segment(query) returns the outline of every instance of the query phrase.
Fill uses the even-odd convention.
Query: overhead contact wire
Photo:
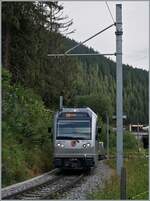
[[[111,11],[107,2],[106,0],[105,2],[107,7],[111,17],[114,24],[115,24],[115,22]]]

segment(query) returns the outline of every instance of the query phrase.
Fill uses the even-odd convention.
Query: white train
[[[81,168],[89,169],[97,166],[98,159],[101,159],[105,157],[105,152],[103,147],[103,143],[99,143],[98,138],[98,133],[101,129],[98,129],[97,119],[97,115],[89,108],[63,108],[55,114],[54,121],[53,137],[54,149],[54,165],[56,168],[69,169],[83,169]]]

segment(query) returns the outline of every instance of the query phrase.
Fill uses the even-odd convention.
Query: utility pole
[[[62,110],[63,106],[63,96],[60,96],[60,110]]]
[[[117,173],[120,177],[121,175],[121,169],[123,166],[123,98],[122,87],[123,89],[122,72],[122,33],[123,35],[122,28],[122,5],[120,4],[116,4],[116,76],[117,98],[116,102],[117,126]]]
[[[106,121],[107,125],[106,129],[107,133],[107,159],[109,159],[109,117],[107,111],[106,114]]]

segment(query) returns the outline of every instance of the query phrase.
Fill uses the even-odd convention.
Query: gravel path
[[[91,171],[91,174],[87,175],[85,179],[77,186],[72,189],[67,193],[61,196],[61,199],[66,200],[76,200],[74,199],[82,200],[86,200],[87,198],[87,194],[97,190],[98,187],[103,189],[105,181],[109,179],[111,177],[112,171],[108,165],[107,165],[102,161],[100,161],[97,168]]]

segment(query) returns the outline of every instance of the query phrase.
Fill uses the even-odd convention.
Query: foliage
[[[126,150],[130,150],[132,152],[134,150],[136,150],[137,152],[138,148],[138,140],[134,138],[136,137],[130,132],[126,132],[124,135],[123,141],[124,145],[124,149]]]
[[[129,156],[127,155],[131,154],[133,155],[139,151],[139,148],[142,148],[143,144],[139,142],[131,132],[125,131],[123,135],[123,146],[124,156]],[[114,155],[116,152],[116,143],[117,139],[116,139],[117,137],[115,132],[110,129],[109,140],[110,149],[111,155]],[[104,140],[105,144],[107,144],[106,137],[106,133],[105,136]],[[106,132],[106,127],[105,129],[105,134]]]
[[[27,178],[33,176],[51,168],[52,166],[52,149],[50,137],[48,132],[48,128],[51,123],[51,112],[45,108],[42,101],[40,97],[34,94],[32,90],[23,88],[20,84],[12,85],[10,82],[10,76],[9,72],[3,69],[2,80],[2,99],[3,97],[2,104],[2,165],[3,185],[7,185],[13,183],[18,182]]]
[[[125,155],[124,164],[124,165],[126,169],[127,178],[126,176],[127,184],[127,199],[134,199],[132,200],[141,199],[148,199],[148,169],[149,171],[148,164],[148,158],[146,158],[146,155],[148,155],[148,152],[142,148],[142,145],[138,143],[138,141],[133,134],[129,132],[125,132],[124,135],[123,139],[124,147],[124,157]],[[88,197],[89,199],[104,200],[102,199],[116,200],[120,199],[120,182],[119,178],[116,173],[116,159],[110,159],[105,162],[111,167],[112,171],[112,175],[108,182],[107,180],[103,189],[99,189],[95,192],[89,194]],[[111,156],[115,153],[116,155],[116,138],[115,134],[111,131],[110,138],[110,150]],[[139,149],[139,145],[140,147],[140,152]]]
[[[116,64],[110,59],[103,56],[68,58],[48,57],[47,54],[54,53],[63,53],[68,49],[78,44],[77,42],[64,36],[69,30],[73,22],[67,17],[63,15],[63,7],[59,2],[2,2],[2,36],[3,66],[12,72],[12,79],[16,84],[18,81],[24,86],[32,89],[41,96],[45,104],[50,108],[56,109],[58,104],[60,95],[64,96],[66,106],[74,106],[74,101],[77,105],[90,104],[98,114],[103,116],[102,112],[106,109],[109,113],[111,122],[111,115],[116,113]],[[128,65],[123,65],[124,99],[124,112],[127,116],[126,124],[131,123],[139,123],[148,124],[148,72],[144,70],[138,69]],[[70,53],[97,53],[91,48],[81,45]],[[88,100],[85,102],[86,97]]]
[[[148,73],[147,71],[135,68],[135,69],[127,65],[128,66],[123,66],[124,80],[124,112],[127,116],[127,120],[126,123],[139,123],[148,124]]]
[[[134,159],[131,159],[125,160],[125,164],[127,175],[127,199],[138,200],[148,200],[148,160],[144,158],[138,158]],[[105,185],[104,189],[98,190],[98,191],[91,194],[90,193],[88,198],[94,200],[94,199],[99,200],[107,199],[108,200],[116,200],[120,199],[120,192],[119,177],[115,174],[113,174],[110,180],[105,183]],[[108,163],[109,164],[114,167],[115,165],[115,161],[113,160],[109,160]]]
[[[91,57],[86,56],[84,57],[79,57],[79,64],[82,68],[81,72],[79,90],[79,95],[89,95],[92,93],[97,94],[97,93],[101,96],[109,96],[111,100],[111,105],[113,108],[114,113],[115,111],[116,103],[116,64],[112,60],[107,58],[103,56],[99,56]],[[123,86],[124,84],[123,93],[123,107],[124,112],[127,116],[126,124],[132,123],[133,124],[141,123],[147,125],[148,123],[148,71],[139,69],[128,65],[123,65]],[[97,53],[96,51],[83,45],[72,51],[72,53]],[[75,40],[63,39],[65,40],[66,48],[67,49],[78,44]]]
[[[104,116],[106,111],[108,111],[111,117],[113,109],[111,106],[111,101],[109,97],[107,96],[102,96],[98,94],[99,95],[92,94],[94,95],[90,94],[92,95],[82,96],[80,96],[76,98],[75,103],[76,106],[78,107],[82,107],[84,106],[89,107],[94,111],[99,114],[103,117]]]
[[[127,181],[129,185],[127,185],[128,198],[131,199],[148,199],[148,169],[149,171],[148,164],[148,159],[145,159],[142,158],[138,159],[133,159],[129,161],[126,162],[127,174]],[[140,194],[143,193],[145,194]]]
[[[64,52],[64,46],[62,43],[62,37],[60,33],[64,31],[68,32],[72,23],[72,20],[69,20],[68,17],[63,15],[63,6],[55,2],[2,2],[2,25],[3,29],[2,36],[3,45],[2,47],[3,53],[2,62],[4,67],[9,69],[12,74],[12,78],[14,83],[20,82],[24,86],[32,89],[41,96],[47,106],[51,106],[56,107],[58,100],[58,95],[64,95],[67,105],[73,97],[75,91],[75,87],[74,80],[76,80],[76,76],[78,68],[75,61],[68,58],[64,58],[60,59],[56,58],[49,58],[47,55],[50,53],[60,52]]]
[[[98,190],[95,192],[88,194],[88,199],[91,200],[119,200],[119,177],[118,179],[117,175],[113,175],[112,177],[111,175],[110,182],[108,181],[105,182],[105,187],[103,189],[99,190]]]

